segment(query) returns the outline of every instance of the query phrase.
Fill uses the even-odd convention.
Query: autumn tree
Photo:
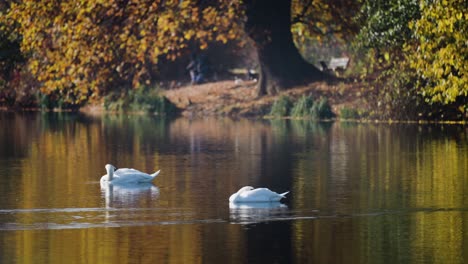
[[[22,35],[21,50],[28,58],[28,68],[42,84],[41,91],[47,94],[54,93],[66,101],[72,103],[79,103],[98,98],[109,90],[119,87],[135,87],[150,83],[154,66],[162,56],[166,58],[176,58],[187,45],[187,41],[196,38],[201,48],[206,47],[207,43],[214,40],[225,42],[236,37],[239,32],[239,3],[226,1],[175,1],[125,0],[93,1],[89,0],[41,1],[24,0],[12,4],[5,14],[0,15],[1,22],[7,27],[15,28],[18,33]]]
[[[6,27],[0,22],[0,105],[6,104],[7,105],[12,105],[16,103],[15,101],[17,92],[13,86],[13,85],[18,83],[20,69],[23,62],[23,57],[20,51],[20,36],[12,28]],[[8,2],[4,1],[0,1],[0,13],[8,8]]]
[[[303,57],[310,62],[317,63],[323,59],[328,59],[332,56],[343,56],[350,52],[350,43],[355,37],[359,29],[359,26],[355,18],[361,5],[361,1],[344,0],[311,1],[309,0],[292,0],[292,26],[293,38]]]
[[[447,104],[455,102],[458,99],[464,98],[465,105],[460,108],[464,111],[468,112],[468,105],[466,105],[466,101],[468,97],[468,47],[467,43],[468,31],[468,2],[463,0],[440,0],[430,1],[420,0],[421,18],[412,23],[410,27],[414,30],[415,42],[410,43],[409,58],[411,65],[417,72],[421,79],[420,85],[423,95],[428,97],[431,102]]]
[[[402,51],[402,46],[412,38],[412,31],[408,26],[410,22],[419,18],[420,14],[418,2],[413,0],[364,0],[357,18],[360,22],[359,33],[357,39],[360,45],[368,49],[371,48],[386,50],[396,49]]]
[[[188,43],[195,41],[201,50],[206,48],[209,42],[214,41],[225,43],[233,39],[238,39],[246,33],[254,41],[260,67],[261,75],[257,91],[259,95],[276,93],[291,86],[317,80],[323,80],[327,77],[316,68],[304,60],[295,45],[291,31],[292,21],[320,28],[333,18],[341,17],[336,10],[344,10],[351,1],[347,0],[322,1],[302,0],[289,0],[279,1],[257,0],[234,1],[222,0],[170,0],[166,1],[136,0],[120,0],[98,1],[85,0],[43,1],[24,0],[12,2],[10,7],[0,15],[0,21],[5,27],[14,28],[21,36],[21,51],[28,58],[27,67],[42,85],[41,91],[47,94],[54,94],[70,103],[79,103],[98,98],[109,90],[121,87],[137,87],[151,82],[157,67],[165,67],[159,64],[162,58],[166,60],[175,58],[188,48]],[[314,16],[325,19],[309,19]]]

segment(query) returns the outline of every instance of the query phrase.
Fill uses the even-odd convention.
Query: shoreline
[[[223,117],[233,118],[262,119],[270,120],[277,119],[322,121],[333,121],[359,123],[386,123],[431,124],[467,124],[467,120],[401,120],[370,118],[346,119],[340,117],[340,110],[344,108],[367,111],[372,110],[365,100],[364,90],[361,83],[346,83],[328,84],[324,82],[313,83],[288,89],[274,96],[268,96],[257,97],[255,91],[256,81],[247,81],[237,82],[230,80],[213,82],[195,85],[188,85],[166,90],[162,89],[161,94],[180,109],[180,116],[188,118]],[[295,100],[304,95],[310,95],[316,99],[323,97],[327,98],[336,117],[330,120],[315,120],[308,118],[284,117],[276,117],[268,116],[271,106],[280,96],[287,96]],[[77,109],[52,109],[45,112],[79,112],[91,116],[97,116],[107,114],[120,114],[143,115],[149,113],[143,112],[118,112],[106,111],[103,107],[101,102],[87,105]],[[39,108],[16,108],[0,107],[1,112],[26,112],[45,111]]]
[[[290,120],[295,121],[326,122],[332,123],[335,122],[347,123],[366,124],[411,124],[434,125],[468,125],[468,121],[462,120],[458,121],[450,120],[439,120],[435,121],[427,120],[396,120],[388,119],[390,120],[378,119],[345,119],[341,118],[325,119],[318,119],[291,117],[275,117],[266,115],[260,116],[241,116],[213,115],[204,117],[196,115],[191,116],[185,115],[179,115],[172,118],[187,118],[192,119],[215,118],[245,119],[252,120]],[[91,110],[86,106],[77,110],[63,110],[55,109],[46,111],[39,109],[30,109],[32,108],[16,110],[10,109],[4,107],[0,107],[0,112],[21,113],[21,112],[26,113],[77,113],[92,117],[99,117],[105,115],[112,115],[157,116],[159,115],[143,112],[133,112],[129,111],[125,112],[105,111],[101,106],[93,105]]]

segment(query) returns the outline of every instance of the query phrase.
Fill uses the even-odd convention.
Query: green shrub
[[[349,108],[345,107],[340,110],[340,117],[343,119],[359,119],[360,117],[359,113],[356,109],[352,108]]]
[[[45,110],[52,109],[53,107],[51,100],[50,100],[48,95],[39,92],[36,94],[38,105],[40,108],[40,109],[44,111]]]
[[[310,114],[313,119],[329,119],[334,117],[335,116],[331,109],[331,107],[329,103],[327,98],[321,97],[318,102],[314,102],[313,106],[312,106]]]
[[[270,116],[279,117],[285,117],[289,116],[294,117],[301,117],[315,119],[329,119],[335,116],[326,98],[321,98],[315,102],[311,96],[303,96],[299,98],[297,102],[293,103],[289,97],[285,96],[281,96],[274,102],[271,108]]]
[[[152,113],[160,115],[173,115],[177,113],[177,107],[173,104],[166,98],[160,95],[157,89],[151,89],[147,87],[141,87],[134,90],[125,91],[119,94],[112,93],[104,97],[104,107],[107,111],[120,112],[141,112]]]
[[[311,109],[314,103],[313,99],[311,96],[307,96],[303,95],[294,105],[291,110],[291,114],[289,114],[293,117],[306,117],[311,115]]]
[[[280,117],[284,117],[288,116],[292,106],[292,103],[289,97],[287,96],[280,96],[273,104],[271,108],[270,114],[271,116]]]
[[[36,96],[35,100],[37,101],[37,104],[39,108],[43,111],[47,111],[51,110],[56,109],[62,110],[66,108],[67,105],[65,104],[63,99],[61,98],[57,99],[57,96],[54,94],[44,94],[40,92],[37,92],[35,96]]]

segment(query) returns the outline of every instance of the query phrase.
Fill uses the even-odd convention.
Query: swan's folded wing
[[[285,197],[281,195],[275,192],[274,192],[267,188],[258,188],[251,191],[247,192],[248,197],[245,198],[248,200],[254,202],[277,202],[283,198]]]
[[[244,192],[243,191],[240,195],[239,193],[240,199],[238,200],[245,202],[256,202],[269,201],[271,196],[271,192],[269,189],[265,188],[258,188],[256,189]]]
[[[129,174],[146,174],[138,170],[131,168],[121,168],[117,170],[113,173],[118,175]]]

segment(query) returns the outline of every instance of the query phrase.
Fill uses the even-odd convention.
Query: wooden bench
[[[328,64],[324,61],[320,61],[320,64],[322,68],[322,71],[343,71],[347,68],[349,61],[349,57],[333,58],[333,56]]]

